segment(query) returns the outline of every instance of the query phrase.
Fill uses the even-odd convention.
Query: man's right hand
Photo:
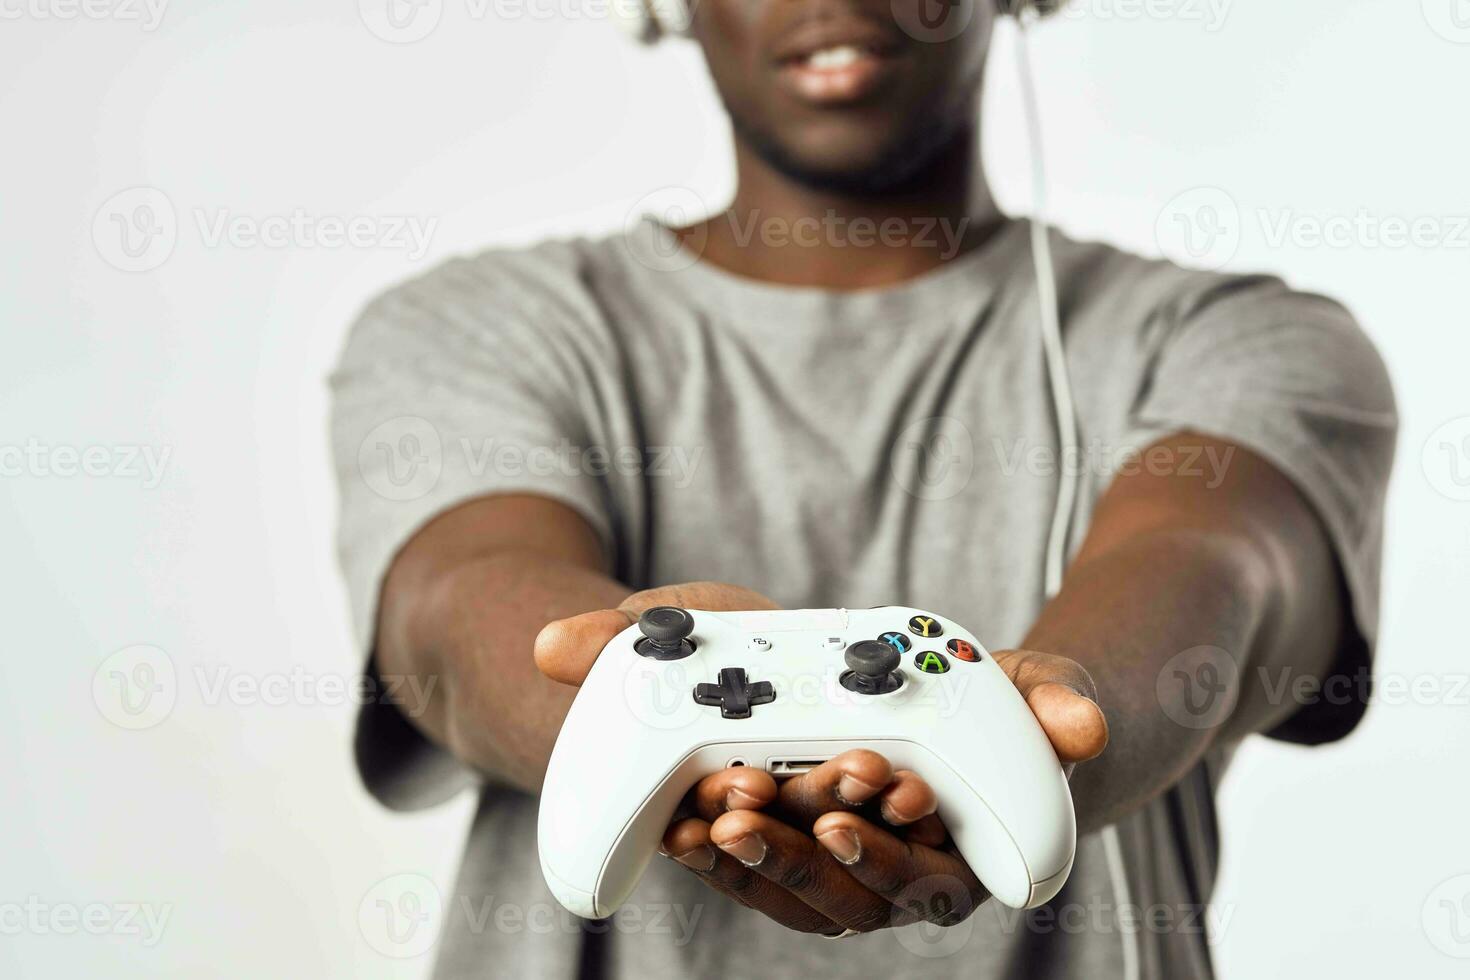
[[[780,608],[763,595],[739,586],[713,582],[696,582],[655,588],[634,593],[616,608],[590,612],[551,622],[541,630],[535,642],[534,653],[537,666],[547,677],[564,684],[580,686],[600,653],[616,635],[636,623],[645,610],[661,606],[713,611],[767,610]]]

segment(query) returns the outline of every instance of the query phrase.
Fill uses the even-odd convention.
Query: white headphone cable
[[[1017,27],[1016,49],[1032,171],[1031,247],[1038,293],[1041,334],[1061,453],[1059,486],[1047,542],[1044,579],[1045,596],[1048,601],[1060,591],[1081,475],[1077,420],[1061,334],[1059,304],[1047,219],[1046,183],[1039,106],[1029,54],[1026,10],[1013,16]],[[1116,824],[1107,826],[1101,834],[1114,896],[1114,923],[1121,937],[1124,980],[1139,980],[1140,958],[1136,933],[1123,927],[1123,910],[1132,908],[1131,893]]]

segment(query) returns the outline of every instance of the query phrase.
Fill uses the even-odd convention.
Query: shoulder
[[[531,354],[535,350],[562,344],[597,343],[602,335],[604,304],[599,294],[619,258],[616,238],[550,240],[523,248],[492,248],[470,255],[455,257],[379,293],[366,304],[350,331],[344,360],[359,355],[379,359],[401,353],[431,349],[471,359],[486,352]]]
[[[1052,238],[1064,318],[1071,342],[1085,348],[1124,350],[1156,365],[1161,360],[1183,361],[1198,369],[1261,369],[1263,378],[1297,372],[1314,375],[1314,382],[1355,387],[1359,399],[1391,408],[1392,394],[1387,371],[1375,345],[1353,314],[1334,298],[1293,288],[1276,275],[1228,273],[1184,268],[1169,261],[1137,255],[1103,243],[1078,241],[1056,232]]]

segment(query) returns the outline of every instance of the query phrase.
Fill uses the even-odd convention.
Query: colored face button
[[[909,619],[908,627],[911,632],[922,637],[931,638],[941,636],[944,631],[938,620],[930,617],[922,616],[916,616]]]
[[[911,642],[904,633],[890,631],[882,634],[878,637],[879,641],[889,644],[891,646],[901,654],[907,652],[911,647]]]
[[[980,652],[975,646],[967,641],[954,637],[947,642],[946,647],[950,654],[961,660],[969,662],[977,662],[981,660]]]
[[[948,660],[941,653],[930,651],[921,651],[915,655],[914,662],[917,669],[925,673],[936,674],[947,672],[950,668]]]

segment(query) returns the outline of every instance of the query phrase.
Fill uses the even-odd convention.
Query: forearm
[[[1223,650],[1242,669],[1206,674],[1233,689],[1213,692],[1219,706],[1237,704],[1239,680],[1272,637],[1277,588],[1273,572],[1258,550],[1234,536],[1197,530],[1149,532],[1089,558],[1084,554],[1069,572],[1063,591],[1047,606],[1025,641],[1025,647],[1074,658],[1091,673],[1111,734],[1106,753],[1078,769],[1071,780],[1081,831],[1096,829],[1141,806],[1182,777],[1214,742],[1243,734],[1227,709],[1197,714],[1201,701],[1188,705],[1184,699],[1202,695],[1174,677],[1176,668],[1191,675]],[[1185,651],[1200,651],[1174,662],[1169,662]]]
[[[411,720],[428,737],[486,776],[533,792],[539,787],[557,734],[577,690],[551,680],[537,670],[532,653],[537,633],[549,622],[592,610],[616,608],[631,591],[606,575],[575,563],[523,551],[503,551],[459,561],[426,574],[391,575],[385,586],[376,657],[380,673],[418,678],[421,690],[432,681],[434,694]]]

